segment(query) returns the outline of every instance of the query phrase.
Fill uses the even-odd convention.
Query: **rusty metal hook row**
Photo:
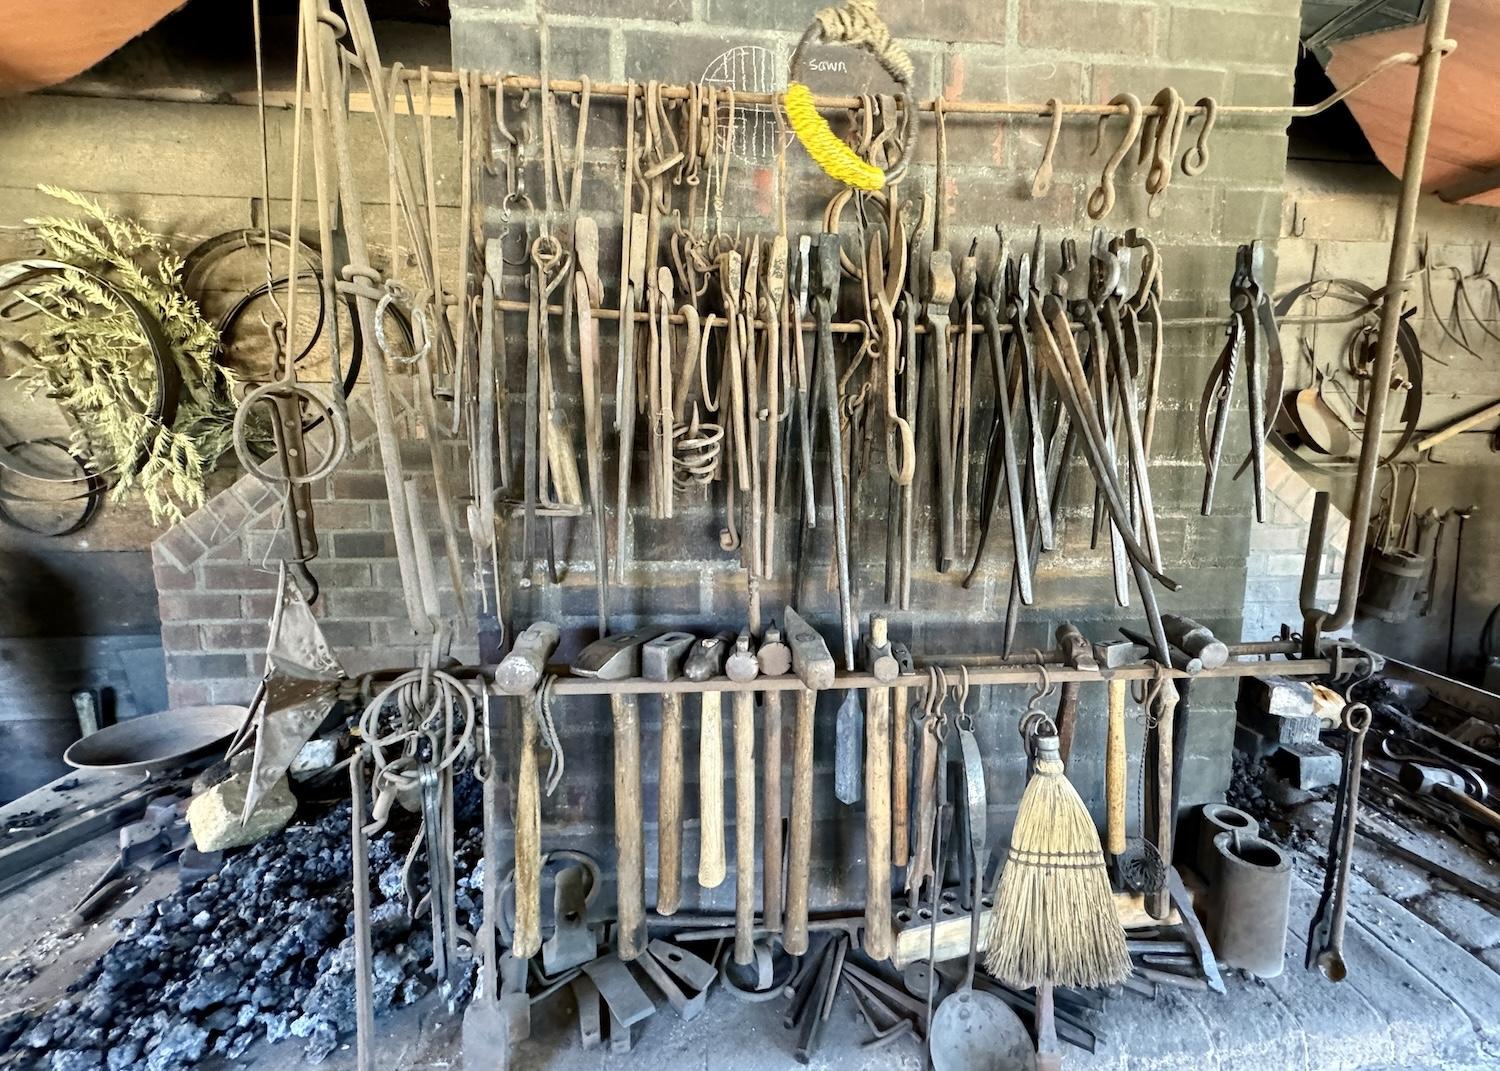
[[[1114,179],[1117,169],[1129,153],[1141,131],[1143,122],[1142,102],[1134,95],[1127,92],[1118,94],[1110,101],[1111,106],[1122,105],[1127,109],[1127,124],[1125,132],[1103,167],[1099,185],[1090,193],[1087,203],[1087,212],[1090,218],[1097,221],[1103,219],[1113,209],[1117,198]],[[1104,129],[1109,116],[1100,116],[1096,131],[1095,154],[1102,148]]]
[[[1272,105],[1222,105],[1218,110],[1222,116],[1241,115],[1254,118],[1279,119],[1303,118],[1321,114],[1355,93],[1381,74],[1397,66],[1415,66],[1421,62],[1421,54],[1404,51],[1389,55],[1374,65],[1348,86],[1313,104],[1296,106]],[[1051,117],[1051,111],[1048,101],[954,101],[948,100],[942,105],[949,114]],[[535,76],[511,74],[502,75],[484,74],[483,79],[485,85],[501,85],[508,90],[519,91],[539,88],[539,81]],[[1062,104],[1065,115],[1098,116],[1125,115],[1125,110],[1117,105],[1087,102]],[[741,106],[779,107],[784,94],[777,92],[738,92]],[[850,109],[859,107],[859,97],[854,95],[816,95],[812,101],[819,109]],[[686,100],[691,92],[689,84],[663,85],[661,94],[668,99]],[[600,96],[625,97],[625,83],[598,83],[595,88]],[[552,92],[572,93],[577,91],[577,81],[553,79]],[[433,71],[434,83],[458,81],[457,71]],[[1457,49],[1457,41],[1446,39],[1438,43],[1437,51],[1446,57]],[[910,102],[913,112],[934,111],[934,100]],[[1190,116],[1204,115],[1204,105],[1198,104],[1188,109]],[[416,78],[415,72],[406,72],[405,78]]]

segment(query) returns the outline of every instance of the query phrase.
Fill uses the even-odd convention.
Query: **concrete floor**
[[[1351,975],[1337,986],[1302,968],[1303,932],[1317,897],[1317,860],[1299,851],[1285,974],[1264,982],[1230,972],[1226,995],[1166,990],[1154,1002],[1129,993],[1110,999],[1094,1020],[1102,1041],[1096,1053],[1065,1049],[1068,1069],[1109,1068],[1197,1071],[1213,1069],[1441,1069],[1451,1071],[1500,1067],[1500,918],[1472,900],[1435,885],[1413,866],[1362,851],[1358,854],[1345,950]],[[751,1006],[715,991],[699,1019],[683,1024],[663,1002],[657,1015],[637,1026],[635,1051],[628,1057],[581,1049],[570,994],[559,994],[537,1010],[532,1040],[520,1044],[513,1067],[554,1071],[585,1071],[606,1062],[622,1067],[772,1071],[794,1068],[795,1035],[781,1026],[782,1001]],[[108,861],[114,842],[107,836],[73,853],[68,863],[22,891],[0,899],[0,980],[20,957],[42,961],[37,977],[23,984],[0,982],[0,1015],[57,996],[77,963],[97,955],[113,938],[107,923],[74,937],[58,937],[57,915]],[[457,1024],[430,999],[380,1020],[377,1067],[423,1071],[461,1067]],[[861,1051],[865,1031],[850,996],[841,994],[811,1067],[916,1070],[923,1056],[915,1040],[901,1038],[883,1050]],[[204,1068],[235,1066],[260,1071],[304,1066],[296,1039],[257,1047],[236,1065],[206,1061]],[[1449,844],[1434,849],[1447,863],[1499,888],[1495,867]],[[1316,803],[1299,811],[1294,822],[1316,845],[1327,807]],[[355,1067],[352,1044],[335,1052],[321,1067],[341,1071]],[[157,893],[163,873],[117,912],[126,915]]]

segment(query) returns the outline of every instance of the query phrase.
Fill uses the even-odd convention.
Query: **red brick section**
[[[261,673],[282,546],[280,495],[247,474],[155,541],[152,549],[167,666],[169,697],[173,704],[249,702]],[[323,589],[315,608],[329,640],[350,672],[413,663],[420,645],[407,625],[396,572],[382,475],[368,414],[357,396],[351,411],[352,450],[318,495],[314,510],[320,538],[320,554],[311,566]],[[457,654],[472,657],[472,624],[460,639]],[[434,504],[426,513],[436,519]]]

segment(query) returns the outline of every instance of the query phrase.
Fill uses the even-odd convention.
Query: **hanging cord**
[[[565,756],[562,744],[556,730],[552,707],[556,682],[558,678],[556,674],[547,674],[538,690],[538,697],[534,707],[540,741],[548,750],[551,757],[544,792],[550,798],[562,778],[565,766]]]
[[[275,293],[272,246],[269,150],[265,97],[263,38],[260,0],[252,0],[252,13],[256,77],[257,103],[262,193],[262,219],[265,247],[266,294],[278,316],[285,322],[286,316]],[[268,334],[274,347],[276,340],[271,327],[267,325]],[[297,238],[293,233],[292,242]],[[290,285],[295,286],[295,278]]]
[[[846,0],[842,6],[820,9],[800,40],[791,58],[788,88],[782,100],[788,122],[814,161],[828,176],[855,188],[872,192],[899,181],[908,166],[916,134],[916,111],[910,91],[914,71],[911,59],[903,47],[895,41],[876,11],[875,0]],[[906,118],[900,160],[887,171],[859,157],[852,148],[839,138],[819,113],[811,89],[797,78],[807,46],[815,43],[846,44],[861,48],[873,56],[900,87],[899,97]]]

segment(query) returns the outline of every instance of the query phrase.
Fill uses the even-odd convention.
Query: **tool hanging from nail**
[[[1054,1066],[1058,1057],[1052,1013],[1052,986],[1093,987],[1118,983],[1130,973],[1130,961],[1094,821],[1063,771],[1055,725],[1037,706],[1049,683],[1042,668],[1038,688],[1019,727],[1033,769],[1018,808],[1005,863],[1000,876],[989,921],[986,967],[998,980],[1017,988],[1037,988],[1038,1059]]]
[[[1241,359],[1246,363],[1246,388],[1250,428],[1248,465],[1251,469],[1256,521],[1265,521],[1265,444],[1280,409],[1284,367],[1272,300],[1263,282],[1265,247],[1258,241],[1239,246],[1230,291],[1231,318],[1225,345],[1207,378],[1199,410],[1199,439],[1206,468],[1201,513],[1210,516]]]

